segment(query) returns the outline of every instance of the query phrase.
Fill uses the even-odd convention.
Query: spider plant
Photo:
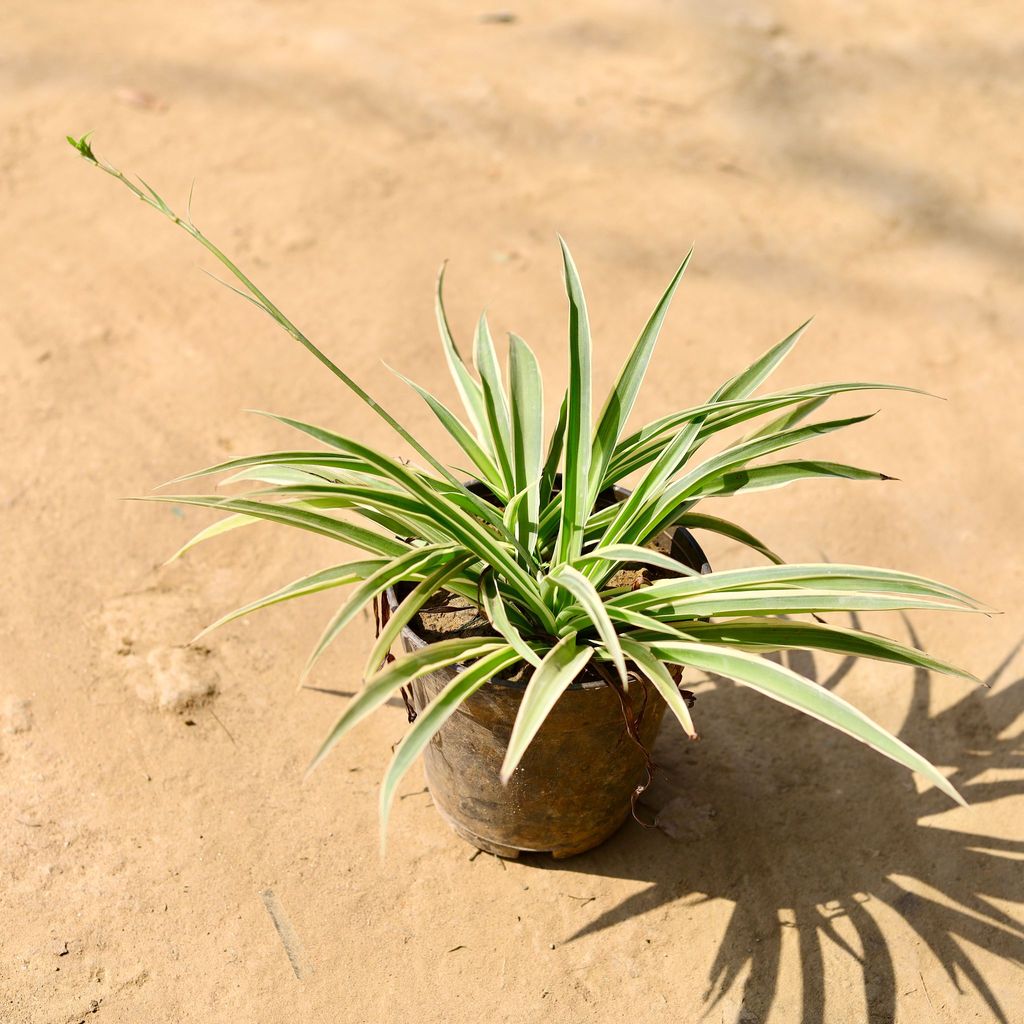
[[[886,637],[825,623],[821,614],[899,609],[981,610],[977,602],[953,587],[905,572],[855,565],[823,563],[789,564],[741,526],[696,508],[703,500],[764,490],[812,479],[885,480],[884,474],[834,462],[791,458],[790,448],[867,420],[869,416],[811,419],[832,396],[848,392],[915,389],[877,382],[840,382],[754,394],[797,343],[806,323],[700,402],[631,431],[626,428],[666,314],[690,258],[678,267],[595,417],[591,381],[592,350],[586,303],[575,264],[563,240],[561,250],[568,305],[568,383],[554,428],[545,433],[543,383],[534,352],[518,335],[508,336],[507,381],[485,316],[476,325],[471,361],[464,358],[452,336],[443,301],[443,269],[437,283],[436,312],[441,344],[465,418],[413,381],[405,381],[421,397],[472,468],[469,472],[447,466],[306,337],[241,270],[185,216],[178,216],[154,189],[99,159],[86,138],[68,140],[82,155],[191,235],[228,269],[243,296],[264,311],[391,426],[422,463],[412,465],[329,429],[281,415],[271,418],[320,444],[235,459],[180,477],[180,481],[220,474],[259,485],[246,495],[161,495],[153,499],[214,509],[227,515],[182,547],[264,520],[333,538],[365,555],[304,577],[219,619],[209,630],[259,609],[317,592],[352,586],[311,654],[306,673],[360,611],[397,583],[411,586],[367,654],[364,685],[331,729],[312,762],[315,766],[349,730],[417,677],[455,665],[450,683],[422,711],[395,752],[380,794],[382,833],[400,777],[463,701],[494,678],[528,665],[529,677],[501,771],[507,782],[563,691],[590,671],[625,689],[636,672],[657,690],[691,739],[697,736],[689,710],[667,666],[682,666],[725,676],[831,725],[921,775],[959,803],[962,797],[930,762],[840,697],[763,654],[794,648],[859,656],[975,679],[967,672]],[[747,545],[771,564],[703,575],[649,545],[660,533],[675,525],[710,531]],[[473,602],[490,623],[490,635],[454,635],[389,661],[389,650],[407,624],[440,592]],[[619,569],[646,566],[660,577],[635,588],[610,585]],[[628,476],[636,479],[632,491],[608,504],[597,501]],[[725,431],[739,426],[748,432],[707,452]],[[486,486],[487,497],[465,482],[469,474]]]

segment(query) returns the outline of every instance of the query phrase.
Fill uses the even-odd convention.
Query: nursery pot
[[[437,733],[424,752],[426,780],[436,808],[457,834],[479,849],[511,859],[523,852],[549,852],[556,858],[570,857],[599,845],[621,826],[630,812],[632,794],[647,776],[644,753],[628,734],[623,709],[616,691],[603,680],[575,681],[557,701],[506,786],[498,776],[526,685],[525,681],[495,678],[468,697]],[[628,689],[639,739],[648,751],[653,746],[666,706],[654,687],[634,675]],[[688,531],[679,527],[658,538],[658,546],[697,571],[710,572],[704,553]],[[420,711],[464,666],[452,666],[421,677],[411,684],[413,708]],[[428,642],[408,625],[401,633],[406,652],[422,649]],[[386,596],[393,609],[401,597],[391,589]]]

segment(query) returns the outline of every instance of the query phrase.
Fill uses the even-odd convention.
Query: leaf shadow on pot
[[[868,1020],[894,1020],[897,1012],[896,966],[882,925],[894,910],[941,963],[957,992],[972,987],[998,1021],[1008,1022],[1005,1009],[966,951],[965,941],[1011,963],[1024,963],[1024,926],[997,905],[1021,900],[1023,842],[956,830],[954,815],[942,826],[922,821],[952,809],[948,799],[933,788],[920,795],[902,769],[865,747],[769,700],[756,697],[718,677],[701,690],[697,706],[704,724],[715,722],[713,739],[693,748],[674,730],[665,729],[654,754],[662,771],[645,800],[659,827],[645,831],[630,823],[602,848],[565,862],[542,861],[545,869],[649,882],[648,887],[600,914],[568,938],[569,943],[682,900],[691,906],[718,899],[734,904],[710,970],[704,1001],[708,1012],[729,994],[745,970],[740,1020],[761,1021],[769,1015],[778,989],[785,928],[796,929],[800,961],[803,1024],[825,1021],[825,955],[830,943],[861,966]],[[1024,709],[1024,678],[1005,678],[1023,640],[987,676],[990,689],[973,688],[943,712],[930,713],[932,686],[951,684],[921,669],[913,672],[912,699],[898,736],[924,753],[955,752],[960,766],[950,778],[973,807],[1024,793],[1024,778],[1006,779],[1007,770],[1021,768],[1022,738],[1011,731]],[[786,658],[791,667],[834,689],[856,664],[847,658],[825,676],[811,654],[795,651]],[[781,756],[765,756],[765,742],[785,748]],[[920,646],[910,620],[905,620],[912,642]],[[912,880],[914,892],[899,880]]]

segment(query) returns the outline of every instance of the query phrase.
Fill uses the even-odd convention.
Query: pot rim
[[[707,574],[712,571],[706,556],[699,544],[688,529],[677,525],[670,534],[674,538],[682,536],[682,543],[688,558],[687,563],[702,574]],[[419,650],[431,645],[407,623],[402,629],[401,636],[410,650]],[[528,683],[523,680],[512,680],[493,676],[487,683],[524,691]],[[572,682],[567,689],[573,691],[601,688],[607,684],[600,680],[587,680]],[[394,587],[389,587],[384,594],[392,612],[400,603]],[[615,485],[612,489],[618,500],[629,496],[631,490]],[[465,670],[470,663],[459,663],[451,667],[457,673]]]

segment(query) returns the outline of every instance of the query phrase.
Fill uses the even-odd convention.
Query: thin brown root
[[[402,686],[400,689],[401,695],[406,708],[408,721],[410,725],[417,719],[417,712],[413,705],[406,687]]]
[[[376,638],[380,637],[381,630],[386,627],[391,615],[390,604],[385,596],[382,598],[378,596],[373,599],[376,634]],[[410,695],[405,686],[399,689],[406,709],[408,722],[413,723],[417,717],[417,713],[412,703]],[[389,650],[385,655],[380,667],[394,661],[395,657]]]
[[[376,629],[375,639],[380,637],[380,633],[387,625],[390,619],[391,613],[390,603],[385,598],[375,597],[373,601]],[[394,661],[395,657],[389,650],[386,654],[379,668]]]
[[[623,716],[627,734],[640,750],[644,758],[645,780],[636,787],[630,796],[630,806],[632,817],[644,828],[655,828],[654,822],[645,822],[637,813],[637,804],[640,798],[652,783],[657,766],[653,761],[647,748],[640,738],[638,732],[638,720],[634,712],[632,700],[614,674],[601,664],[595,664],[595,668],[607,685],[611,687],[618,697]],[[641,710],[641,719],[646,706],[647,691],[644,683],[638,679],[644,690],[644,704]]]
[[[634,679],[640,684],[642,691],[642,701],[639,712],[635,717],[637,730],[639,730],[642,725],[649,702],[649,693],[647,685],[638,677],[634,675]]]

